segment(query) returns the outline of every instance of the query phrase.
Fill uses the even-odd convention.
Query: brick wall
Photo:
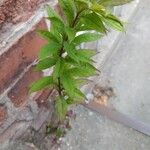
[[[29,95],[28,92],[29,85],[35,80],[39,78],[43,75],[42,72],[33,72],[33,64],[37,57],[37,54],[40,49],[46,42],[45,40],[39,37],[36,33],[36,29],[46,29],[47,25],[43,17],[43,4],[48,3],[52,6],[56,5],[54,0],[1,0],[0,3],[0,145],[4,143],[15,139],[20,136],[31,126],[38,130],[46,118],[41,116],[40,113],[50,114],[50,110],[46,107],[48,102],[47,100],[50,95],[52,91],[48,90],[42,91],[35,94]]]

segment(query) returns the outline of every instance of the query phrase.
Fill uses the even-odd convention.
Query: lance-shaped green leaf
[[[70,43],[70,44],[67,42],[65,42],[64,45],[64,49],[71,58],[77,62],[79,62],[79,60],[77,56],[76,57],[76,53],[75,46],[74,45]]]
[[[98,14],[97,14],[93,12],[94,13],[89,13],[83,16],[82,17],[77,24],[75,28],[77,28],[75,29],[79,31],[94,30],[103,34],[106,33],[106,29],[101,19]]]
[[[96,56],[96,51],[95,50],[83,49],[79,49],[77,52],[78,54],[87,58],[90,58],[94,56],[95,54]]]
[[[71,96],[75,95],[74,94],[74,89],[76,88],[74,80],[69,72],[66,70],[67,71],[63,73],[61,77],[61,81],[65,90],[66,90],[67,94],[69,94]]]
[[[81,66],[72,68],[71,70],[70,68],[70,74],[71,72],[72,76],[77,77],[88,77],[93,76],[97,74],[97,70],[98,69],[94,68],[95,67],[89,64],[84,64],[84,66],[83,64],[81,68]]]
[[[68,22],[69,22],[69,25],[71,25],[75,17],[76,13],[74,0],[59,0],[59,3],[66,17]]]
[[[56,112],[58,116],[58,117],[60,120],[64,120],[66,116],[68,107],[68,105],[66,101],[63,97],[58,97],[56,100],[55,104]]]
[[[61,36],[59,35],[64,34],[65,30],[64,32],[65,28],[64,26],[65,26],[63,22],[59,19],[55,17],[48,17],[47,19],[51,21],[51,31],[58,39],[59,37],[59,42],[61,38]]]
[[[36,66],[36,68],[35,69],[40,71],[41,70],[47,69],[50,68],[56,64],[56,59],[55,58],[47,57],[47,58],[40,60]]]
[[[59,79],[61,66],[61,61],[62,60],[58,59],[55,65],[53,72],[53,79],[56,80],[57,80],[58,77]]]
[[[75,0],[75,1],[77,8],[78,12],[82,11],[80,10],[88,9],[91,4],[91,2],[87,0]]]
[[[77,97],[76,98],[82,99],[85,98],[84,94],[79,90],[77,88],[76,81],[72,76],[71,74],[67,69],[66,72],[65,71],[61,78],[61,81],[65,90],[65,91],[69,97],[73,98]]]
[[[61,20],[61,17],[57,14],[55,10],[54,10],[48,5],[46,5],[46,7],[47,13],[49,18],[54,17],[59,18],[57,19]]]
[[[75,82],[78,88],[79,87],[80,87],[86,84],[88,84],[89,80],[90,82],[91,80],[83,78],[78,78],[74,80],[76,81]]]
[[[64,65],[64,60],[62,58],[58,58],[58,59],[55,65],[53,72],[53,79],[56,80],[61,77],[62,74],[65,66]]]
[[[38,55],[38,57],[40,60],[53,55],[54,54],[56,54],[60,49],[62,45],[59,43],[55,43],[57,42],[50,41],[47,45],[43,46]]]
[[[66,100],[67,104],[71,105],[74,104],[79,104],[83,102],[85,102],[83,101],[87,98],[86,97],[80,90],[76,88],[74,91],[74,97],[70,97]]]
[[[69,42],[71,42],[75,37],[76,33],[75,29],[69,27],[65,27],[65,31],[68,37]]]
[[[72,67],[72,65],[75,66],[77,65],[77,62],[75,60],[68,56],[67,57],[66,55],[65,60],[66,63],[71,65]]]
[[[49,87],[53,85],[53,80],[51,76],[46,76],[48,77],[44,77],[37,81],[32,84],[30,88],[30,93],[38,91],[45,88]]]
[[[79,58],[77,59],[81,61],[82,62],[86,62],[84,63],[88,62],[86,63],[91,63],[93,60],[89,58],[84,55],[82,54],[84,53],[80,53],[78,50],[76,53],[76,56]]]
[[[68,105],[80,104],[84,102],[85,99],[81,98],[78,98],[74,97],[76,98],[71,98],[69,97],[66,101]]]
[[[103,17],[103,21],[109,26],[115,29],[116,30],[120,31],[124,31],[124,25],[123,24],[118,18],[111,14],[104,16]]]
[[[80,99],[80,101],[83,100],[87,99],[86,98],[85,94],[78,89],[77,88],[74,90],[75,94],[76,92],[75,97]]]
[[[97,3],[93,3],[90,8],[92,10],[95,12],[102,12],[100,11],[104,12],[105,11],[105,7]]]
[[[76,45],[80,45],[81,43],[95,41],[102,37],[102,35],[97,33],[85,33],[83,34],[82,34],[76,37],[75,38],[73,41],[74,44]]]
[[[41,36],[49,41],[52,41],[57,43],[61,43],[61,41],[59,41],[59,40],[54,34],[49,31],[45,30],[38,30],[38,32]]]
[[[100,0],[99,3],[100,4],[104,6],[117,6],[126,4],[133,1],[134,0]]]
[[[91,63],[89,62],[92,62],[92,60],[84,55],[84,52],[80,52],[79,50],[76,50],[74,45],[70,43],[69,45],[69,43],[65,43],[65,47],[64,48],[66,52],[67,52],[70,57],[71,58],[78,63],[79,63],[79,61]]]

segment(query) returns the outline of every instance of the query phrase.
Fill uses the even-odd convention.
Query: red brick
[[[25,74],[21,80],[9,91],[8,96],[14,105],[16,107],[20,107],[26,105],[26,103],[29,97],[29,87],[31,83],[37,80],[41,77],[41,72],[36,72],[32,69],[34,68],[32,68],[26,73]]]
[[[0,123],[4,121],[7,117],[7,110],[4,106],[0,106]]]
[[[35,95],[34,99],[37,103],[39,107],[44,106],[46,106],[48,102],[48,99],[51,94],[53,90],[51,89],[48,89],[44,90],[40,92],[38,92],[36,96]]]
[[[32,30],[27,33],[20,39],[6,52],[0,56],[0,93],[2,93],[4,89],[5,88],[9,86],[9,85],[23,70],[27,66],[37,57],[37,54],[40,49],[46,42],[45,40],[39,37],[39,35],[37,35],[36,30],[38,28],[42,29],[47,28],[44,20],[41,20]]]
[[[46,1],[49,1],[47,0],[3,0],[2,4],[0,6],[0,26],[1,26],[7,22],[16,23],[18,22],[27,20],[35,11],[40,5],[42,3]]]

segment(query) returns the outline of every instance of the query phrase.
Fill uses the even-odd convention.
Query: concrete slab
[[[65,137],[61,139],[61,144],[58,148],[57,146],[52,148],[50,144],[51,140],[49,138],[45,138],[48,140],[41,140],[41,137],[37,136],[33,138],[40,138],[38,139],[39,143],[35,142],[30,139],[25,139],[22,141],[20,140],[10,144],[3,147],[0,147],[0,150],[50,150],[48,149],[55,150],[149,150],[150,148],[150,137],[149,137],[123,125],[122,125],[110,120],[106,117],[102,116],[98,113],[92,111],[82,106],[77,106],[74,110],[76,113],[77,117],[75,121],[72,121],[72,130],[68,131]],[[28,140],[30,141],[28,144]],[[43,136],[43,131],[42,134]]]
[[[102,77],[99,84],[107,84],[114,88],[116,94],[116,98],[112,98],[109,102],[109,105],[113,107],[123,113],[144,122],[150,125],[150,94],[150,70],[149,72],[150,61],[150,17],[149,19],[150,13],[150,0],[141,0],[139,6],[138,11],[131,22],[126,32],[126,34],[122,35],[122,38],[111,56],[107,61],[104,66],[102,70]]]
[[[73,122],[73,129],[67,133],[67,135],[63,140],[60,150],[149,150],[150,148],[150,137],[144,135],[122,125],[112,121],[101,115],[91,111],[81,106],[76,109],[77,117],[75,122]]]

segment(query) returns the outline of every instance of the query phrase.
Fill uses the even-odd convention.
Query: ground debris
[[[107,106],[108,105],[108,101],[110,97],[114,97],[115,95],[114,89],[111,87],[106,86],[104,87],[97,85],[96,84],[92,91],[92,93],[94,96],[94,101],[99,104],[102,105]]]

